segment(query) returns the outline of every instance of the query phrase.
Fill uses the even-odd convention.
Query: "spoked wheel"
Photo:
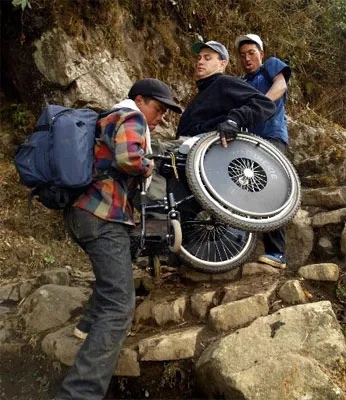
[[[273,230],[283,225],[293,218],[300,205],[300,184],[298,176],[293,166],[284,154],[268,141],[251,134],[238,134],[237,139],[230,143],[226,149],[222,147],[215,132],[211,132],[202,136],[193,146],[188,154],[186,162],[186,174],[190,189],[203,208],[207,209],[217,218],[235,227],[249,231],[268,231]]]
[[[256,241],[256,237],[254,233],[245,232],[226,224],[211,217],[205,210],[197,215],[195,219],[190,219],[182,223],[182,229],[183,235],[180,253],[181,258],[194,268],[202,272],[211,273],[223,273],[234,269],[242,264],[249,258],[255,247]]]
[[[182,231],[181,226],[179,221],[175,219],[170,219],[168,222],[168,247],[171,252],[176,253],[180,250],[182,242]]]

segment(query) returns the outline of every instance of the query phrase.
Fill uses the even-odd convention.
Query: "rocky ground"
[[[34,202],[28,207],[26,190],[19,185],[13,164],[4,160],[0,164],[1,187],[0,194],[0,262],[1,286],[19,285],[22,291],[30,293],[30,282],[41,278],[49,271],[66,270],[71,279],[70,286],[80,286],[88,288],[92,282],[88,260],[78,247],[74,245],[66,235],[60,214],[46,209]],[[0,305],[0,327],[11,326],[10,330],[0,330],[10,336],[0,337],[1,347],[1,381],[0,398],[18,400],[40,399],[47,400],[52,397],[67,367],[60,363],[49,358],[42,352],[40,344],[42,336],[26,333],[22,319],[18,318],[17,311],[18,302],[7,301]],[[146,362],[139,377],[114,377],[107,398],[153,398],[162,399],[201,398],[201,394],[196,391],[193,369],[193,358],[171,362]],[[191,271],[181,268],[175,269],[163,267],[161,279],[153,279],[148,272],[146,260],[141,260],[140,266],[136,270],[141,276],[137,291],[137,299],[139,305],[149,296],[159,304],[182,295],[189,295],[197,290],[220,291],[227,282],[227,277],[216,280],[205,280],[191,277]],[[341,326],[345,329],[345,304],[337,294],[335,282],[310,281],[306,279],[302,286],[303,290],[309,301],[315,302],[323,300],[330,301]],[[288,269],[282,272],[268,273],[259,278],[251,273],[246,277],[233,276],[232,280],[236,279],[239,298],[255,295],[259,289],[274,280],[281,285],[296,276],[297,271]],[[165,333],[167,326],[148,322],[142,328],[148,333]],[[192,327],[194,319],[187,311],[182,324],[170,323],[169,328]],[[269,314],[280,308],[280,300],[275,296],[271,299]],[[211,339],[207,336],[200,342],[207,345]],[[223,335],[213,332],[212,341]],[[22,293],[20,304],[28,297]],[[341,378],[337,377],[335,381],[339,382]],[[262,251],[260,243],[258,251]],[[165,263],[164,256],[161,261]]]

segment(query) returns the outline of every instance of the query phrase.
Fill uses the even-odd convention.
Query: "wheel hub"
[[[239,184],[242,186],[248,185],[250,180],[253,179],[254,175],[253,171],[249,168],[245,168],[243,171],[243,175],[239,178]]]
[[[267,181],[267,175],[261,166],[255,161],[245,158],[238,158],[231,161],[228,166],[228,173],[233,182],[242,189],[251,192],[257,192],[262,190],[265,188]]]

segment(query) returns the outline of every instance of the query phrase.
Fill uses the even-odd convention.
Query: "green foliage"
[[[126,8],[132,16],[135,26],[145,35],[154,26],[154,36],[160,36],[165,46],[166,53],[171,53],[175,63],[174,67],[176,71],[184,71],[184,76],[174,78],[184,80],[187,72],[191,72],[191,79],[193,74],[187,63],[192,62],[192,56],[189,52],[189,44],[200,39],[221,41],[229,49],[231,56],[228,72],[239,76],[243,73],[238,58],[237,51],[234,47],[234,40],[239,34],[252,33],[259,34],[264,41],[266,57],[277,56],[289,64],[293,72],[291,83],[288,110],[291,115],[301,111],[302,106],[308,105],[329,119],[346,127],[346,115],[345,110],[346,94],[344,75],[344,55],[346,32],[346,0],[294,0],[284,3],[280,0],[251,0],[237,1],[219,0],[216,5],[208,0],[139,0],[135,2],[128,0],[119,0],[120,5]],[[171,22],[177,20],[177,37],[172,35],[172,30],[163,30],[163,21],[168,17]],[[179,42],[177,54],[173,53],[174,43]],[[148,52],[151,57],[153,52]]]
[[[12,5],[17,8],[19,7],[23,8],[22,9],[23,12],[26,7],[31,8],[31,6],[29,0],[12,0]]]
[[[164,363],[164,371],[163,371],[161,380],[160,385],[162,387],[167,387],[172,388],[176,387],[178,383],[184,381],[186,376],[186,374],[182,368],[180,367],[178,362],[166,362],[168,363]]]
[[[293,72],[291,83],[288,110],[292,115],[296,109],[299,113],[303,105],[309,104],[314,110],[333,121],[346,127],[346,93],[344,72],[345,68],[345,61],[344,50],[346,46],[346,0],[292,0],[286,3],[279,0],[268,0],[220,1],[217,6],[206,0],[177,0],[174,7],[181,16],[185,31],[201,35],[204,39],[221,41],[227,46],[231,54],[230,67],[232,74],[240,75],[242,71],[238,59],[237,51],[234,47],[234,39],[240,34],[255,33],[261,36],[265,44],[265,57],[274,56],[279,57],[289,64]]]
[[[10,118],[14,128],[25,132],[33,128],[34,121],[34,117],[32,113],[27,109],[25,105],[21,104],[11,104],[11,106],[10,110],[8,110],[10,113]]]
[[[335,0],[330,3],[332,4],[331,5],[330,10],[332,19],[334,23],[333,24],[336,34],[340,34],[341,36],[346,37],[346,4],[345,0]]]
[[[55,263],[55,261],[56,261],[54,256],[52,255],[46,255],[44,258],[44,263],[48,265],[51,265]]]
[[[182,82],[193,82],[194,59],[190,51],[190,43],[200,39],[221,41],[229,49],[231,57],[227,72],[236,75],[242,75],[242,70],[233,41],[239,34],[252,33],[259,34],[264,41],[266,57],[273,56],[279,57],[289,64],[293,72],[287,111],[293,116],[307,106],[334,122],[346,127],[346,93],[344,73],[346,38],[346,0],[292,0],[286,3],[279,0],[221,0],[216,3],[207,0],[30,0],[32,10],[26,10],[24,21],[25,31],[31,30],[32,35],[38,35],[46,29],[58,26],[65,30],[67,34],[80,38],[80,52],[85,55],[94,49],[89,46],[88,38],[92,35],[99,35],[100,39],[110,51],[134,59],[129,43],[133,43],[143,50],[135,54],[140,64],[133,66],[136,77],[153,76],[164,80],[176,87]],[[28,0],[13,0],[13,4],[31,7]],[[191,93],[183,93],[182,104],[187,102]],[[39,28],[32,23],[40,20]]]

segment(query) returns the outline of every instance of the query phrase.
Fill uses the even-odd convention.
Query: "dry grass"
[[[264,40],[267,56],[276,56],[286,61],[293,69],[293,77],[290,89],[289,111],[293,113],[298,109],[309,105],[312,109],[342,126],[346,126],[346,117],[345,108],[346,98],[344,69],[345,64],[346,30],[346,2],[342,0],[328,0],[316,1],[294,0],[284,3],[280,0],[255,0],[233,1],[221,0],[216,5],[208,0],[141,0],[137,1],[125,0],[101,0],[97,1],[67,0],[57,1],[31,0],[32,9],[25,9],[23,17],[23,31],[28,41],[37,37],[46,29],[59,26],[69,34],[81,38],[81,52],[93,51],[88,46],[88,35],[93,31],[116,54],[120,53],[124,56],[131,56],[127,46],[140,41],[144,50],[141,68],[135,73],[161,78],[169,83],[189,81],[193,80],[193,57],[189,49],[190,44],[199,38],[219,40],[227,46],[232,56],[228,72],[237,75],[242,74],[233,43],[237,35],[251,32],[259,34]],[[191,94],[182,92],[182,99],[185,103]]]
[[[61,213],[46,209],[34,200],[29,208],[28,203],[28,191],[19,183],[13,162],[0,161],[0,265],[0,273],[3,283],[8,279],[24,280],[37,274],[47,269],[62,267],[68,265],[75,268],[89,268],[89,264],[85,255],[76,245],[72,243],[65,230]]]

